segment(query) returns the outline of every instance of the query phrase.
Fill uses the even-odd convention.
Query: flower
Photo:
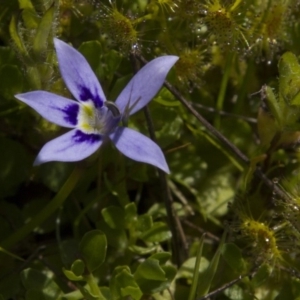
[[[179,58],[175,56],[164,56],[156,58],[143,67],[130,81],[118,97],[115,103],[107,101],[100,84],[85,58],[75,49],[59,39],[53,39],[56,51],[61,74],[67,87],[77,101],[73,100],[45,91],[36,91],[15,95],[17,99],[27,104],[47,120],[63,127],[72,128],[70,131],[52,140],[45,144],[35,159],[34,166],[51,161],[79,161],[96,152],[106,139],[110,139],[119,151],[131,159],[153,165],[168,173],[169,169],[162,151],[157,144],[147,137],[140,133],[127,127],[119,126],[119,122],[126,121],[128,117],[147,105],[161,87],[168,72]]]

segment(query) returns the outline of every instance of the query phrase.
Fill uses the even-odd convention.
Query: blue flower
[[[164,56],[156,58],[143,67],[131,80],[118,97],[115,103],[107,102],[100,84],[85,58],[76,50],[61,40],[53,39],[58,59],[61,74],[67,87],[77,101],[44,91],[34,91],[14,96],[34,109],[47,120],[63,127],[72,128],[70,131],[46,143],[39,153],[34,163],[36,165],[51,161],[79,161],[93,154],[103,143],[106,139],[110,139],[119,151],[131,159],[153,165],[169,173],[169,169],[164,156],[159,146],[150,139],[142,134],[129,128],[120,126],[121,121],[126,121],[128,117],[147,105],[161,87],[167,74],[179,57],[173,56]]]

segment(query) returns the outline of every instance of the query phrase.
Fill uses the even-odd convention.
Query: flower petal
[[[59,65],[60,71],[65,82],[68,88],[75,98],[79,101],[83,101],[92,100],[96,107],[101,107],[106,100],[105,96],[99,82],[84,56],[75,49],[64,42],[58,39],[54,39],[54,44],[56,49]]]
[[[126,113],[126,108],[129,108],[129,115],[133,114],[145,106],[157,93],[163,84],[168,72],[178,59],[178,56],[163,56],[155,59],[151,61],[142,68],[130,81],[118,97],[115,103],[119,108],[121,114]]]
[[[119,151],[123,153],[126,156],[136,161],[147,163],[155,166],[159,168],[167,173],[170,173],[168,166],[163,153],[159,146],[150,139],[142,134],[129,128],[122,127],[118,127],[115,132],[110,134],[109,136]]]
[[[38,165],[46,162],[53,161],[62,161],[67,162],[76,161],[80,161],[94,153],[102,144],[102,137],[97,134],[86,134],[82,132],[77,129],[74,129],[52,140],[45,144],[39,153],[35,160],[34,165]]]
[[[55,94],[44,91],[35,91],[16,95],[15,96],[17,99],[25,103],[35,110],[43,117],[49,121],[58,125],[69,128],[74,128],[77,124],[77,120],[79,109],[79,103],[75,101],[59,96]]]

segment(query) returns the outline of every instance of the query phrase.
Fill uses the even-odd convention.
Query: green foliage
[[[299,0],[203,0],[133,0],[98,1],[90,0],[1,0],[0,5],[0,294],[0,299],[53,299],[66,300],[89,299],[97,300],[140,299],[199,299],[203,296],[218,299],[300,299],[300,217],[299,177],[300,101],[300,22]],[[171,172],[169,177],[160,174],[151,166],[135,162],[124,157],[108,142],[98,154],[78,163],[51,162],[35,168],[31,164],[42,145],[60,134],[60,128],[44,120],[33,111],[15,99],[15,94],[37,90],[45,90],[68,98],[72,97],[61,78],[53,45],[53,37],[65,40],[84,55],[98,78],[109,101],[114,101],[144,61],[163,55],[176,55],[180,58],[168,76],[168,82],[177,90],[164,86],[148,106],[156,139],[167,159]],[[129,126],[149,136],[149,125],[142,111],[132,117]]]

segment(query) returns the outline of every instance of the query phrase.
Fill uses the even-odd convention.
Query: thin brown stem
[[[180,92],[167,81],[165,81],[164,86],[188,109],[196,118],[208,131],[209,133],[217,139],[232,153],[242,162],[245,167],[247,167],[250,165],[250,161],[248,157],[244,154],[232,143],[220,132],[212,125],[198,112],[194,108],[191,103],[182,96]],[[287,202],[291,199],[289,195],[284,192],[278,185],[274,184],[272,180],[271,180],[257,167],[254,173],[255,176],[262,180],[264,184],[274,192],[278,196]],[[144,57],[140,55],[135,56],[144,64],[148,63]]]
[[[233,280],[219,288],[208,294],[200,298],[196,299],[197,300],[204,300],[208,299],[213,296],[214,296],[219,293],[234,285],[235,284],[245,277],[249,276],[249,274],[245,275],[241,275],[237,278]]]

